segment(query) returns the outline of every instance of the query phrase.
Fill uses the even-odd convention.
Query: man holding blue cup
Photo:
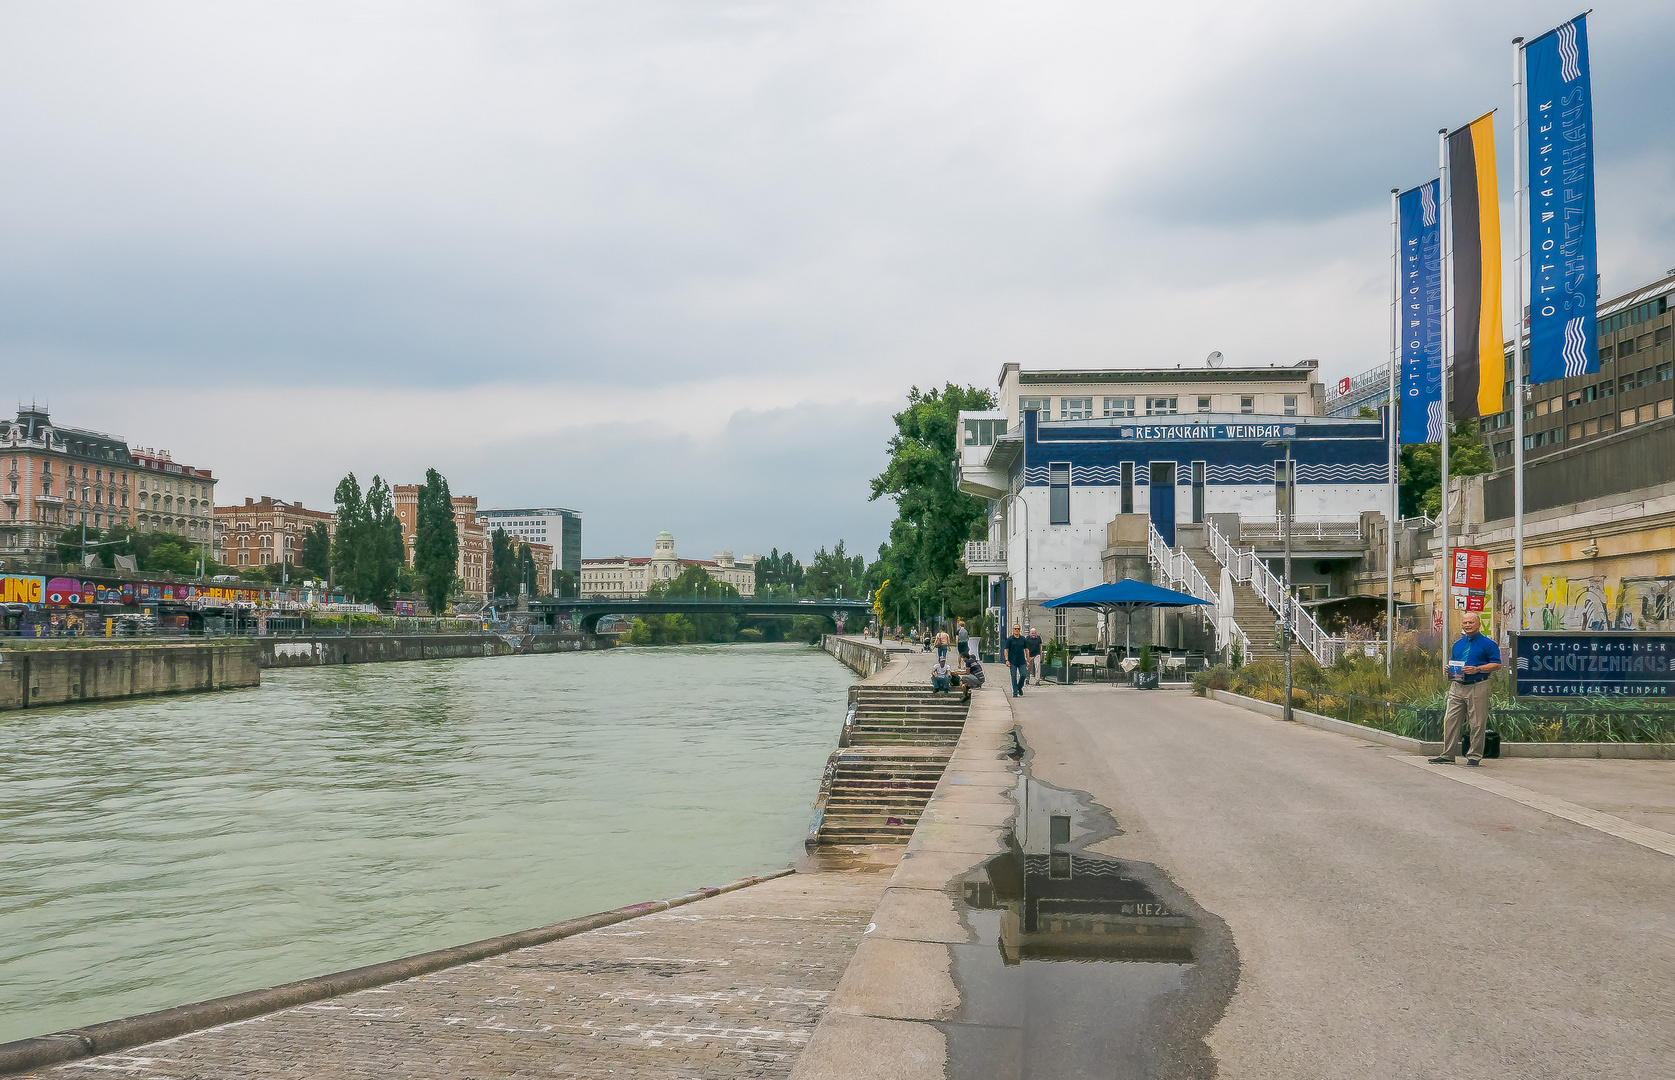
[[[1462,732],[1462,722],[1469,711],[1471,739],[1466,765],[1480,767],[1483,754],[1490,695],[1489,676],[1501,666],[1501,656],[1495,641],[1481,633],[1481,616],[1475,612],[1467,612],[1462,619],[1463,636],[1454,644],[1448,666],[1449,686],[1445,716],[1442,753],[1429,761],[1438,764],[1453,764]]]

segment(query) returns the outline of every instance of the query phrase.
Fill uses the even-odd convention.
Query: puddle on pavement
[[[1197,904],[1154,865],[1088,852],[1086,846],[1121,833],[1111,815],[1084,795],[1035,780],[1025,771],[1013,795],[1018,808],[1007,851],[953,883],[975,943],[951,947],[962,1006],[953,1021],[939,1025],[949,1037],[949,1076],[956,1080],[1003,1078],[1213,1078],[1217,1067],[1203,1039],[1222,1015],[1238,977],[1238,956],[1225,924]]]

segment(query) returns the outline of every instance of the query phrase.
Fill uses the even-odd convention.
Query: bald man
[[[1466,612],[1462,622],[1463,635],[1453,646],[1449,668],[1450,684],[1446,706],[1442,753],[1429,761],[1438,764],[1453,764],[1461,736],[1462,722],[1469,712],[1471,739],[1466,765],[1472,767],[1481,766],[1490,696],[1489,676],[1501,666],[1501,656],[1495,641],[1481,633],[1481,616],[1475,612]]]

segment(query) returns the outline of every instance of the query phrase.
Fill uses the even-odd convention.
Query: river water
[[[727,881],[785,866],[799,855],[825,758],[836,746],[850,673],[825,654],[799,645],[681,647],[272,671],[250,690],[0,714],[0,1042],[394,958]]]

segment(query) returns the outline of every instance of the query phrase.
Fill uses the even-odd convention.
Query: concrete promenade
[[[60,1079],[120,1076],[178,1080],[286,1077],[475,1077],[506,1076],[686,1078],[787,1077],[861,940],[902,848],[859,849],[799,865],[797,873],[669,910],[437,972],[124,1051],[41,1069],[32,1075]],[[928,681],[923,654],[898,654],[871,682]],[[843,720],[841,706],[833,703],[834,740]],[[811,803],[819,780],[810,776]]]
[[[1032,687],[1017,701],[992,682],[974,705],[963,738],[856,955],[794,1073],[794,1080],[1107,1076],[1252,1077],[1667,1077],[1675,1044],[1675,861],[1662,850],[1675,815],[1675,763],[1665,761],[1521,760],[1442,770],[1373,742],[1283,722],[1176,690],[1145,693],[1107,687]],[[1063,1052],[1063,1042],[1099,1042],[1124,1013],[1121,995],[1087,994],[1079,1036],[1052,1041],[1032,1037],[1045,1011],[1029,991],[996,993],[1008,973],[977,958],[979,915],[960,901],[960,886],[1005,847],[1017,809],[1009,796],[1021,770],[1036,780],[1086,794],[1113,814],[1116,833],[1086,850],[1161,871],[1206,929],[1196,967],[1215,967],[1210,992],[1152,999],[1132,1055]],[[1006,758],[1013,722],[1029,752],[1020,766]]]

